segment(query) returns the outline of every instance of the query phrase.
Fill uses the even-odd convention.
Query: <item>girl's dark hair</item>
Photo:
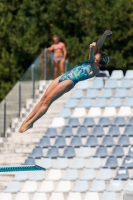
[[[109,61],[109,57],[108,54],[102,51],[99,52],[99,53],[101,57],[101,61],[100,59],[99,64],[103,65],[102,66],[106,65]]]

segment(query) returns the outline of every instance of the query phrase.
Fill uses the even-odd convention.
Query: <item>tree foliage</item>
[[[133,0],[129,1],[121,0],[110,0],[112,1],[104,0],[97,1],[91,0],[73,0],[69,1],[61,0],[13,0],[7,1],[0,1],[0,45],[0,95],[1,93],[0,99],[2,99],[12,87],[41,51],[44,47],[48,47],[51,43],[51,36],[54,34],[58,34],[62,40],[66,43],[68,54],[68,59],[75,64],[87,58],[89,51],[89,44],[94,41],[97,41],[106,29],[112,30],[113,34],[107,38],[101,49],[109,54],[110,58],[110,62],[105,69],[112,71],[114,69],[123,69],[124,73],[128,69],[132,69],[133,63],[132,49],[133,47],[132,37],[133,33],[133,28],[132,24],[133,20]]]

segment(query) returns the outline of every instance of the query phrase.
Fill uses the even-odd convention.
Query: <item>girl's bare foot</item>
[[[18,132],[22,133],[33,127],[33,124],[25,123],[26,124],[22,124],[18,131]]]

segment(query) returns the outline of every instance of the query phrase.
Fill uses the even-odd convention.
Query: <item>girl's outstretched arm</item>
[[[95,64],[95,57],[94,53],[96,46],[96,42],[94,42],[90,44],[90,54],[89,58],[91,66],[93,71],[93,75],[97,75],[99,72],[99,70]]]
[[[96,42],[94,42],[90,44],[90,53],[89,57],[90,63],[94,62],[95,58],[94,53],[96,46]]]
[[[96,44],[95,50],[94,51],[94,55],[97,54],[100,48],[103,44],[107,36],[111,35],[112,33],[112,31],[110,30],[106,30],[103,34],[99,39]]]

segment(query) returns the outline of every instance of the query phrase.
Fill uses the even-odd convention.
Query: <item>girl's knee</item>
[[[49,96],[47,95],[46,95],[42,97],[41,101],[43,105],[44,106],[48,107],[50,104],[51,100]]]

